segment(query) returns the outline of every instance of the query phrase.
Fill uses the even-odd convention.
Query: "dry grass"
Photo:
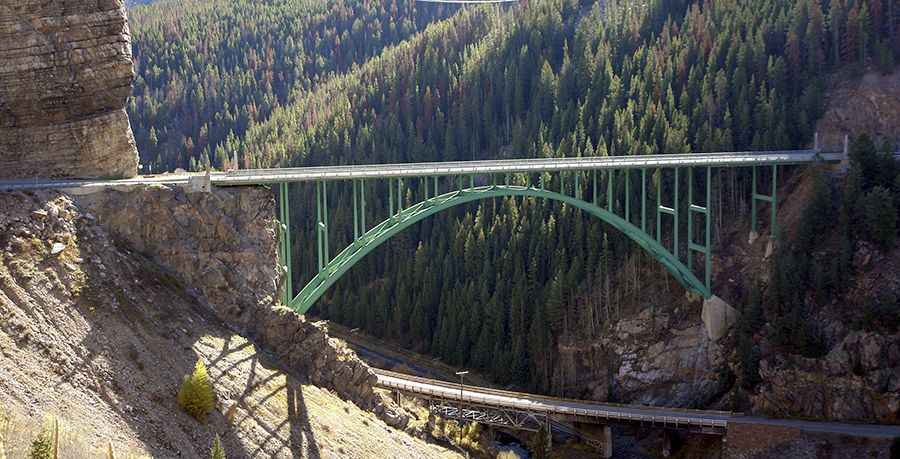
[[[59,457],[64,459],[97,458],[107,458],[110,445],[108,441],[97,445],[75,426],[68,425],[64,422],[50,418],[39,421],[9,413],[0,408],[0,459],[12,459],[27,458],[30,452],[32,441],[43,431],[49,432],[53,439],[54,426],[58,425],[58,443]],[[150,458],[147,454],[139,450],[120,448],[113,445],[114,456],[118,459],[129,459]]]

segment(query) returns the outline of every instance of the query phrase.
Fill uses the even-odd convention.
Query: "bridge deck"
[[[846,435],[871,438],[900,438],[900,425],[856,424],[843,422],[811,421],[792,419],[773,419],[728,412],[600,403],[551,397],[470,386],[464,386],[462,400],[469,404],[507,408],[536,413],[547,414],[581,422],[612,423],[639,423],[722,434],[726,431],[729,424],[756,424],[788,428],[811,432]],[[375,369],[379,387],[430,397],[440,398],[450,401],[460,400],[460,385],[452,383]]]
[[[663,408],[628,405],[607,404],[558,398],[468,386],[464,386],[462,393],[462,400],[467,403],[515,409],[528,412],[555,415],[583,421],[593,420],[598,423],[619,422],[634,422],[688,428],[709,429],[722,433],[734,415],[726,412],[690,410],[674,408]],[[451,400],[460,400],[460,385],[446,382],[416,377],[377,369],[378,387]]]
[[[328,180],[372,179],[432,176],[454,176],[476,174],[532,173],[543,172],[668,168],[677,167],[735,167],[802,164],[820,161],[834,162],[843,159],[842,153],[818,153],[813,150],[792,150],[786,151],[706,153],[666,155],[497,160],[369,165],[327,166],[292,168],[253,169],[224,172],[211,172],[210,179],[213,186],[235,186]],[[201,177],[202,173],[178,173],[138,177],[120,180],[91,179],[87,180],[42,178],[0,181],[0,190],[23,190],[80,188],[84,189],[146,185],[183,185],[188,183],[192,177]]]
[[[350,166],[332,166],[244,170],[213,176],[213,184],[220,186],[328,180],[337,180],[469,175],[597,170],[687,167],[735,167],[802,164],[818,161],[839,161],[843,156],[838,153],[817,154],[815,150],[796,150],[790,151],[710,153],[702,154],[624,156],[566,158],[494,160]]]

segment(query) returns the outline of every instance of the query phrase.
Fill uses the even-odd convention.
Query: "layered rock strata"
[[[125,106],[134,77],[129,30],[123,0],[1,0],[0,5],[0,178],[65,177],[131,177],[137,173],[137,153]]]

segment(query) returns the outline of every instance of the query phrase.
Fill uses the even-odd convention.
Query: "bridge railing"
[[[483,389],[467,385],[463,394],[459,394],[460,386],[431,380],[428,384],[420,381],[405,381],[395,375],[388,378],[379,378],[378,386],[405,392],[451,400],[458,400],[468,404],[517,409],[521,411],[573,416],[585,419],[610,420],[626,422],[640,422],[680,428],[686,426],[714,429],[723,429],[727,427],[728,419],[720,419],[725,412],[714,412],[698,410],[681,410],[686,414],[694,414],[694,416],[676,416],[654,413],[655,410],[678,411],[678,409],[656,408],[643,406],[623,405],[609,406],[618,409],[594,408],[583,408],[561,405],[552,405],[555,399],[514,392],[510,392],[496,395],[478,393]],[[562,401],[584,404],[589,402],[560,399]],[[425,378],[409,377],[421,380]]]

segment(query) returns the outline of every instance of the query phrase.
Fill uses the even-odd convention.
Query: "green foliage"
[[[311,88],[334,72],[344,72],[378,54],[385,47],[414,35],[431,22],[455,11],[457,7],[437,5],[419,9],[414,0],[387,2],[296,0],[187,0],[175,2],[160,2],[130,9],[129,16],[133,39],[135,66],[138,74],[128,108],[142,164],[153,165],[153,171],[173,170],[178,167],[199,170],[211,166],[218,168],[231,167],[240,138],[251,124],[265,121],[275,108],[290,101],[292,92]]]
[[[896,40],[877,24],[887,15],[873,5],[861,12],[860,1],[768,0],[745,2],[563,0],[525,3],[509,9],[467,8],[442,21],[452,10],[425,9],[410,0],[397,1],[397,13],[387,10],[391,2],[335,1],[190,1],[171,10],[160,4],[135,14],[135,51],[140,75],[130,111],[143,160],[165,167],[222,167],[236,152],[243,167],[301,166],[520,157],[596,156],[798,147],[810,144],[814,122],[822,115],[826,72],[870,58],[876,43]],[[528,200],[496,199],[447,212],[408,230],[350,272],[318,303],[324,316],[459,365],[486,370],[501,382],[525,382],[535,390],[550,390],[556,363],[552,352],[560,335],[583,339],[595,336],[618,318],[613,282],[635,246],[627,239],[566,206]],[[778,253],[790,259],[775,277],[778,314],[789,315],[811,285],[823,300],[840,287],[834,281],[849,272],[859,218],[853,205],[839,205],[839,250],[824,259],[799,246],[816,247],[835,204],[833,190],[824,186],[809,210],[801,245]],[[738,191],[747,189],[749,174],[738,172],[717,189],[719,206],[739,211]],[[860,197],[883,180],[868,173],[886,169],[877,165],[855,173]],[[297,199],[291,211],[297,221],[312,220],[316,211]],[[350,242],[352,225],[334,224],[333,246]],[[378,221],[387,211],[387,202],[375,200],[367,208],[367,222]],[[297,254],[314,253],[315,237],[296,240]],[[299,271],[315,272],[313,257],[296,257]],[[422,184],[406,183],[405,196],[423,196]],[[625,180],[617,178],[613,191],[620,204],[625,195]],[[347,209],[333,208],[332,221],[350,222]],[[349,202],[347,190],[333,190],[332,202]],[[384,184],[373,184],[369,196],[386,196]],[[631,203],[639,202],[640,185],[631,182]],[[573,185],[555,178],[545,184],[552,189]],[[539,178],[520,175],[515,182],[537,184]],[[445,180],[439,184],[443,193],[456,186]],[[655,228],[656,216],[650,211],[648,227]],[[592,195],[586,180],[581,193]]]
[[[220,436],[217,434],[214,439],[212,445],[211,449],[210,454],[211,459],[226,459],[226,455],[224,449],[222,445]]]
[[[193,372],[185,377],[177,395],[177,400],[180,407],[187,413],[199,421],[204,421],[206,417],[215,408],[215,395],[212,384],[209,378],[206,366],[203,361],[198,359]]]
[[[30,459],[53,459],[53,446],[50,434],[45,430],[39,433],[37,437],[33,440],[29,456]]]
[[[877,185],[865,195],[861,203],[863,210],[865,226],[869,240],[877,244],[884,250],[892,248],[896,239],[897,231],[897,209],[894,204],[894,197],[888,189]]]

